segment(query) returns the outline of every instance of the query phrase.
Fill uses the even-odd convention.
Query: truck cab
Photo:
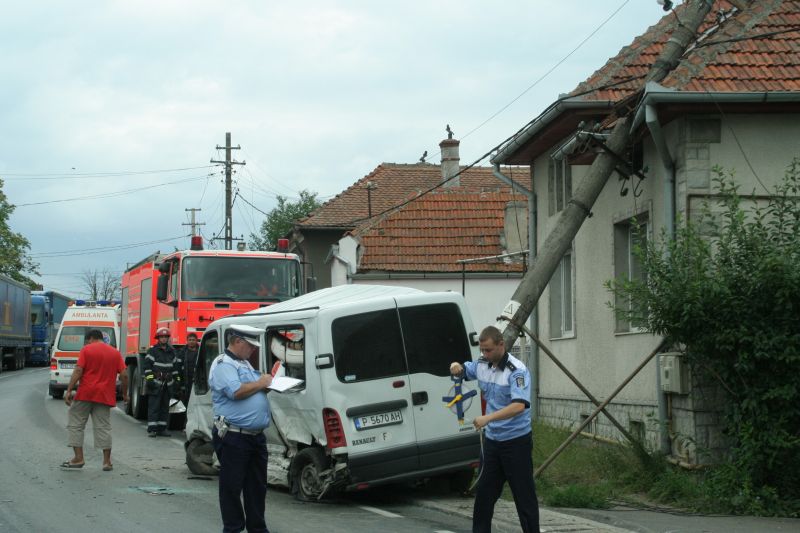
[[[284,374],[304,381],[291,391],[269,393],[273,421],[266,434],[270,455],[268,482],[290,488],[300,500],[314,500],[341,490],[360,490],[383,484],[445,475],[461,488],[472,479],[472,468],[479,460],[479,436],[466,420],[481,414],[481,403],[474,394],[460,406],[448,405],[456,387],[449,374],[449,363],[477,359],[476,338],[463,297],[456,293],[427,293],[410,288],[360,285],[346,285],[318,291],[263,309],[215,321],[204,333],[187,413],[187,463],[193,472],[208,474],[214,470],[209,445],[213,417],[208,378],[209,367],[228,343],[228,326],[246,324],[263,330],[262,348],[250,361],[255,368],[264,371],[279,367]]]

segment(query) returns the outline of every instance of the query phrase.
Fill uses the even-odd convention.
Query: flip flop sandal
[[[113,469],[113,465],[111,464],[107,464],[109,465],[103,465],[102,470],[105,471],[112,471]]]
[[[71,469],[79,469],[83,467],[85,463],[72,463],[68,460],[67,460],[58,465],[62,468]]]

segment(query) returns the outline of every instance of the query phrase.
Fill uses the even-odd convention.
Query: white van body
[[[77,363],[80,350],[83,346],[85,333],[93,328],[101,331],[105,342],[118,349],[120,341],[120,326],[121,314],[119,305],[96,305],[88,302],[79,304],[71,304],[67,308],[55,339],[50,368],[49,393],[54,398],[62,398],[71,378],[73,370]]]
[[[428,293],[405,287],[346,285],[313,292],[269,307],[214,321],[204,333],[187,413],[187,463],[194,473],[210,473],[212,409],[207,380],[208,368],[227,343],[226,330],[231,324],[246,324],[263,330],[262,349],[250,359],[255,368],[268,372],[280,358],[285,375],[305,380],[298,391],[269,394],[273,422],[267,432],[269,459],[268,482],[289,487],[302,499],[316,499],[336,490],[358,490],[381,484],[444,475],[460,486],[469,481],[480,456],[479,438],[469,421],[482,413],[478,397],[463,402],[465,420],[458,420],[455,407],[448,408],[443,398],[454,394],[448,366],[453,361],[475,360],[478,356],[477,341],[463,297],[457,293]],[[292,340],[284,352],[275,356],[275,337]],[[475,386],[464,384],[465,393]]]

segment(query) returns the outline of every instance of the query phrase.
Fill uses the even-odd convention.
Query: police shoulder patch
[[[525,381],[524,376],[520,375],[518,377],[517,375],[515,379],[516,383],[516,386],[521,388],[525,386]]]

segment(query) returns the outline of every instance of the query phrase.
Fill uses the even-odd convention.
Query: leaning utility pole
[[[231,150],[235,149],[239,150],[241,146],[231,147],[231,132],[226,132],[226,146],[224,147],[217,145],[215,149],[219,150],[225,147],[226,153],[225,161],[211,160],[210,163],[220,163],[225,165],[226,184],[225,205],[225,236],[224,238],[226,250],[231,250],[233,238],[232,233],[232,165],[245,165],[246,161],[238,162],[231,160]]]
[[[608,150],[599,154],[591,165],[587,175],[560,215],[558,221],[537,254],[535,259],[503,312],[503,316],[506,320],[502,329],[507,350],[511,348],[562,258],[570,246],[583,222],[591,214],[591,209],[611,174],[617,166],[617,161],[611,153],[620,154],[629,142],[630,134],[628,117],[620,116],[606,144]],[[688,16],[678,25],[645,78],[645,83],[652,81],[658,82],[664,79],[677,65],[713,5],[710,0],[693,0],[684,11]]]

